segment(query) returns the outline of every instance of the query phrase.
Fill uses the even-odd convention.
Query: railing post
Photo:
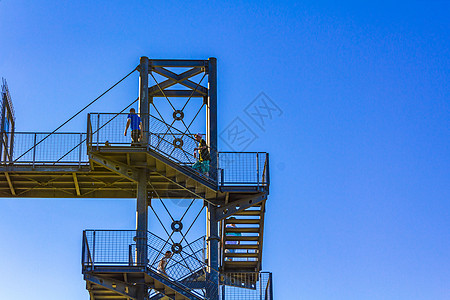
[[[89,148],[91,141],[91,132],[92,134],[91,125],[91,121],[90,114],[88,114],[87,122],[87,126],[86,135],[87,133],[86,140],[86,145],[87,155],[89,152]]]
[[[132,250],[132,246],[130,243],[129,248],[129,259],[128,257],[129,261],[129,266],[132,266],[133,265]]]
[[[262,279],[262,274],[260,272],[256,275],[260,278],[258,278],[260,290],[259,295],[260,293],[260,300],[263,300],[263,294]]]
[[[33,169],[35,165],[36,146],[36,135],[38,134],[34,133],[34,138],[33,153]]]
[[[92,257],[92,268],[94,268],[95,262],[95,252],[96,248],[95,244],[96,240],[96,231],[93,231],[93,242]]]
[[[83,233],[82,244],[82,269],[84,269],[85,263],[85,249],[86,243],[85,244],[86,237],[86,233],[84,229]]]
[[[80,137],[79,150],[79,164],[78,164],[80,168],[81,164],[82,150],[82,133],[80,133]]]
[[[99,148],[99,126],[100,118],[100,114],[97,114],[97,132],[96,130],[97,134],[97,151]]]
[[[256,161],[257,167],[256,165],[257,169],[256,171],[257,175],[257,187],[259,187],[259,154],[257,151],[256,156]]]
[[[273,284],[272,277],[272,273],[269,273],[269,280],[270,284],[269,291],[270,299],[272,300],[273,298]]]

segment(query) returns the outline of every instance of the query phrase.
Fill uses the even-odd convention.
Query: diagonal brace
[[[101,165],[115,173],[116,173],[128,179],[137,183],[139,178],[138,171],[134,168],[127,165],[123,163],[115,161],[97,154],[92,154],[92,152],[89,156],[90,160],[91,160]]]
[[[239,212],[240,212],[246,209],[262,202],[266,200],[268,195],[264,194],[263,195],[257,196],[247,197],[220,207],[216,209],[216,219],[219,221]]]
[[[5,172],[5,174],[10,190],[12,195],[16,196],[16,194],[13,184],[11,180],[8,172]]]
[[[167,78],[168,79],[160,83],[158,87],[154,86],[149,88],[149,93],[153,94],[158,91],[160,86],[163,90],[174,85],[178,83],[183,85],[193,90],[197,90],[201,95],[205,96],[209,93],[206,88],[188,79],[203,72],[202,68],[193,68],[187,71],[180,74],[177,74],[164,68],[160,67],[155,67],[153,70],[154,72]]]

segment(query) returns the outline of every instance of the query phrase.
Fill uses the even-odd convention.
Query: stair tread
[[[256,266],[258,263],[258,261],[226,261],[223,263],[229,267],[239,267],[243,266],[245,267],[252,266]]]
[[[260,210],[246,210],[239,212],[235,213],[235,215],[239,215],[254,216],[258,216],[262,213],[261,212]]]
[[[224,250],[225,249],[258,249],[261,247],[257,244],[248,245],[236,244],[225,244]]]
[[[225,252],[224,255],[226,257],[232,257],[247,258],[247,257],[251,258],[255,258],[259,257],[259,254],[257,253],[233,253]]]
[[[238,227],[232,228],[234,227],[227,227],[229,228],[225,228],[225,232],[228,233],[258,233],[260,232],[260,228],[258,227]]]
[[[232,220],[226,219],[225,222],[227,224],[258,224],[262,221],[259,218],[257,219],[236,219]]]
[[[259,241],[260,237],[261,236],[236,236],[228,235],[223,238],[228,241]]]

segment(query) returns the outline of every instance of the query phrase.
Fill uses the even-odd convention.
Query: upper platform
[[[211,169],[209,175],[200,174],[191,167],[196,161],[193,154],[197,143],[193,137],[178,130],[155,117],[150,116],[150,130],[146,133],[148,143],[131,144],[130,135],[124,136],[123,132],[127,119],[127,114],[92,113],[88,115],[86,133],[38,133],[8,132],[2,133],[2,138],[10,143],[9,151],[3,151],[0,167],[0,197],[108,198],[135,198],[137,191],[136,180],[133,174],[145,168],[148,172],[149,190],[153,197],[168,198],[203,198],[224,203],[226,196],[228,201],[233,201],[233,194],[253,196],[268,193],[269,183],[269,171],[268,154],[263,152],[221,152],[211,148]]]
[[[137,194],[137,184],[145,170],[150,197],[168,198],[199,198],[214,203],[225,204],[247,196],[252,199],[269,194],[269,169],[268,154],[261,152],[218,152],[217,129],[217,69],[215,57],[204,60],[164,60],[141,57],[139,65],[131,72],[86,107],[95,102],[135,71],[139,71],[139,98],[118,113],[92,113],[87,115],[87,129],[80,133],[63,133],[15,132],[14,127],[0,127],[0,197],[105,198],[135,198]],[[202,131],[211,155],[209,174],[197,173],[192,167],[195,162],[194,149],[199,146],[192,133]],[[124,132],[128,114],[124,113],[138,101],[138,114],[141,118],[143,135],[138,143],[131,144],[130,130],[125,137]]]

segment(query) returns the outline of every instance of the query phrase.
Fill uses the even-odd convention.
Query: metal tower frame
[[[252,290],[258,298],[272,299],[272,278],[270,273],[261,273],[262,251],[265,205],[269,191],[269,154],[261,152],[218,152],[217,107],[217,59],[212,57],[206,60],[168,60],[142,57],[136,69],[139,73],[139,97],[119,113],[88,113],[86,133],[23,133],[2,131],[2,135],[14,142],[14,155],[0,159],[0,180],[0,197],[85,198],[136,198],[136,229],[132,231],[84,231],[83,236],[83,273],[92,299],[159,299],[163,297],[174,299],[229,299],[227,289]],[[210,171],[206,176],[191,168],[195,160],[191,151],[197,144],[191,131],[201,110],[205,111],[206,140],[211,154]],[[152,200],[159,200],[170,215],[162,199],[193,199],[180,221],[172,219],[172,235],[166,230],[152,204]],[[126,118],[125,110],[137,102],[143,135],[138,144],[132,144],[120,132]],[[189,244],[186,234],[206,206],[206,257],[201,256],[201,238]],[[203,201],[203,207],[186,232],[182,232],[182,219],[194,201]],[[179,255],[170,262],[170,275],[161,274],[155,265],[163,252],[168,249]],[[166,241],[152,233],[148,229],[149,208],[153,211],[169,237]],[[192,98],[201,99],[202,105],[189,121],[185,109]],[[170,98],[187,99],[186,103],[178,110]],[[183,236],[182,242],[175,242],[171,237],[175,231]],[[171,110],[163,111],[159,105],[165,98]],[[229,295],[245,299],[257,299],[241,296],[233,290]],[[182,250],[184,240],[189,251]],[[207,75],[207,86],[201,84]]]

